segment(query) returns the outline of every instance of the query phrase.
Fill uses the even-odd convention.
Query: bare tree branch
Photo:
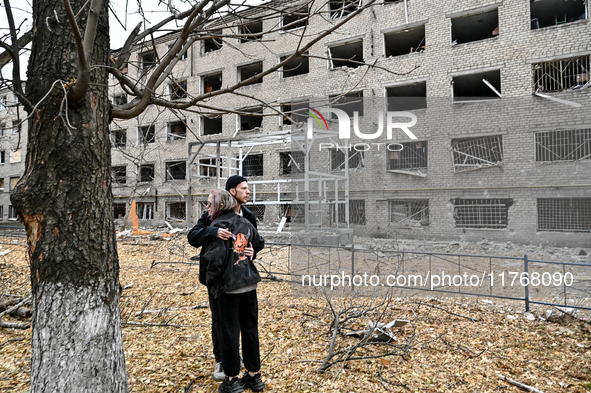
[[[13,77],[12,84],[15,93],[20,102],[27,108],[32,108],[32,104],[30,102],[25,96],[23,91],[22,84],[20,77],[20,62],[19,55],[20,49],[17,37],[17,31],[12,12],[12,9],[9,0],[4,0],[5,8],[8,21],[11,39],[11,54],[8,54],[12,57],[13,67],[12,71]],[[4,48],[8,51],[8,48]]]

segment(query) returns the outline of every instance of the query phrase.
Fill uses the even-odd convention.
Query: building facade
[[[381,0],[282,68],[237,91],[202,101],[188,111],[151,108],[134,120],[114,121],[111,126],[114,206],[115,219],[124,216],[131,200],[136,200],[139,219],[148,227],[167,222],[189,227],[199,216],[209,192],[229,175],[240,172],[251,180],[253,209],[265,224],[276,225],[284,216],[294,224],[306,220],[321,229],[347,226],[365,236],[508,241],[527,243],[579,246],[591,244],[591,39],[587,2],[582,0],[482,0],[429,2],[420,0]],[[283,11],[247,10],[240,16],[212,22],[206,29],[212,34],[197,42],[179,59],[174,72],[156,93],[179,101],[227,87],[257,74],[292,55],[300,42],[305,42],[356,10],[357,2],[328,1],[305,23],[301,15],[308,12],[307,3],[277,1],[270,3]],[[317,144],[306,154],[292,132],[308,127],[309,108],[340,108],[352,117],[356,111],[362,136],[354,132],[345,146],[334,138],[324,140],[324,150]],[[135,49],[129,60],[127,74],[141,82],[176,38],[166,35]],[[417,118],[411,129],[416,139],[398,129],[370,140],[366,138],[391,111],[408,111]],[[331,179],[307,182],[315,204],[306,214],[303,184],[307,159],[310,171]],[[3,164],[5,192],[23,168],[17,162]],[[111,95],[114,104],[126,103],[128,98],[112,78]],[[4,220],[10,216],[9,205],[4,201]],[[13,145],[16,133],[3,137]],[[337,123],[328,118],[329,129]]]

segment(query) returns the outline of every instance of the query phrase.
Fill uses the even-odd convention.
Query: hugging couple
[[[257,392],[265,388],[260,372],[260,356],[258,330],[258,304],[256,290],[257,284],[261,279],[253,261],[260,250],[264,248],[264,240],[258,235],[256,219],[253,213],[244,206],[250,194],[247,180],[241,176],[235,175],[228,178],[225,189],[215,189],[208,195],[207,208],[196,224],[188,233],[188,242],[195,247],[201,247],[199,277],[200,283],[207,286],[212,319],[212,332],[213,350],[216,362],[213,377],[215,381],[223,381],[219,388],[220,393],[238,393],[248,389]],[[242,345],[243,365],[247,371],[239,378],[241,365],[240,350],[240,336],[242,336]]]

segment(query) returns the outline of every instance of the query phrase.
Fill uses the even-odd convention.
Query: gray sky
[[[147,26],[153,24],[165,18],[168,14],[166,4],[170,3],[181,11],[187,9],[186,0],[110,0],[111,9],[115,12],[116,18],[110,11],[111,48],[116,49],[122,47],[131,30],[143,19],[138,9],[138,2],[141,2]],[[16,25],[21,25],[22,32],[30,30],[32,25],[31,0],[12,0],[11,4]],[[3,2],[0,2],[0,35],[8,34],[8,25]],[[26,66],[29,56],[26,54],[21,57],[21,77],[26,79]],[[232,0],[236,4],[243,3],[251,5],[261,4],[265,0]],[[13,68],[9,65],[2,69],[2,74],[9,79]],[[197,0],[191,0],[192,4]],[[175,27],[174,24],[170,28]]]

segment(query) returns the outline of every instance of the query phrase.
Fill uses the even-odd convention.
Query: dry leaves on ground
[[[520,391],[499,378],[500,374],[546,392],[591,392],[591,324],[571,318],[551,323],[537,319],[531,322],[523,314],[523,304],[501,304],[475,299],[445,298],[436,300],[396,299],[387,305],[388,316],[410,320],[411,324],[397,332],[397,344],[409,343],[404,355],[377,357],[388,349],[378,344],[357,348],[356,355],[365,359],[337,363],[321,374],[317,371],[328,352],[331,339],[331,314],[324,298],[291,297],[290,283],[265,280],[259,285],[259,327],[263,373],[269,392],[371,392],[375,391],[412,392],[473,392]],[[126,360],[131,390],[135,392],[216,392],[218,387],[211,377],[214,364],[210,335],[210,319],[206,289],[197,282],[198,266],[162,263],[152,266],[153,261],[164,261],[177,252],[170,241],[120,242],[121,284],[124,288],[121,300],[122,320],[131,323],[123,326]],[[30,329],[23,331],[0,329],[0,391],[27,391],[30,367]],[[26,296],[28,292],[28,267],[23,247],[4,246],[12,251],[0,259],[0,292]],[[264,264],[272,259],[276,270],[288,259],[284,251],[260,256]],[[352,347],[359,342],[359,338],[339,336],[335,342],[335,350]],[[196,249],[182,248],[183,258],[196,254]],[[369,318],[360,318],[353,327],[364,328]],[[449,312],[476,318],[477,323]],[[361,304],[371,299],[355,299]]]

